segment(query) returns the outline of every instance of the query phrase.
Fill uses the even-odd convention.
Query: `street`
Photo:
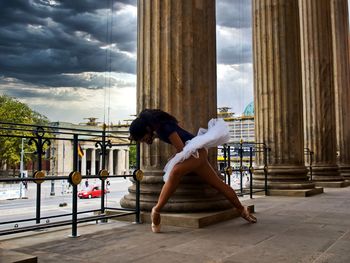
[[[20,223],[16,222],[9,224],[1,224],[1,222],[10,221],[15,221],[23,219],[33,218],[34,219],[36,215],[36,183],[30,183],[26,193],[27,199],[0,200],[0,230],[7,229],[14,227],[21,227],[35,224],[35,221],[23,222]],[[50,195],[51,191],[51,182],[47,181],[41,184],[41,216],[43,217],[66,214],[72,212],[72,194],[67,184],[63,188],[60,181],[56,181],[55,188],[55,196]],[[105,196],[105,206],[112,207],[120,207],[119,201],[124,195],[128,193],[128,187],[132,184],[129,179],[117,178],[111,178],[108,188],[108,192]],[[101,198],[83,199],[78,199],[78,212],[86,211],[101,208]],[[65,216],[63,217],[53,218],[47,219],[51,222],[66,220],[71,218],[71,216]],[[101,181],[97,180],[95,182],[91,181],[89,185],[99,185]],[[78,215],[79,218],[92,215],[92,213]],[[82,181],[78,191],[84,187],[84,181]],[[48,222],[46,218],[42,222]],[[59,205],[65,204],[63,207]]]

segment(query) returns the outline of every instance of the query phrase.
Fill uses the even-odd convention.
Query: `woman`
[[[220,179],[208,160],[208,154],[207,149],[228,142],[229,138],[229,132],[227,124],[221,119],[212,119],[208,124],[208,130],[200,129],[197,136],[193,135],[179,126],[177,119],[173,116],[165,112],[158,109],[145,109],[139,115],[131,124],[129,130],[131,140],[152,144],[153,140],[157,137],[162,141],[170,144],[176,149],[177,153],[167,164],[164,169],[165,173],[164,177],[165,183],[161,191],[157,204],[152,209],[151,213],[152,227],[152,231],[156,233],[160,232],[160,223],[161,221],[160,212],[170,197],[175,191],[179,184],[182,177],[186,174],[193,172],[197,174],[207,183],[222,193],[236,208],[244,219],[251,223],[256,223],[257,219],[251,214],[248,209],[241,204],[234,190]]]

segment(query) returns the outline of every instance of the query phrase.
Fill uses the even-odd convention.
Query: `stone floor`
[[[259,222],[253,225],[248,224],[240,218],[234,219],[207,227],[198,229],[164,226],[161,234],[153,234],[150,230],[150,224],[133,224],[122,222],[114,222],[103,224],[89,224],[79,227],[80,238],[69,238],[70,229],[51,229],[44,232],[28,233],[12,236],[0,237],[0,248],[4,251],[18,252],[38,257],[38,262],[148,262],[164,262],[168,263],[177,262],[231,262],[260,262],[333,262],[350,262],[350,187],[334,189],[325,188],[325,193],[307,198],[299,197],[261,197],[243,202],[255,205],[255,209]],[[0,256],[0,261],[4,263],[8,261]]]

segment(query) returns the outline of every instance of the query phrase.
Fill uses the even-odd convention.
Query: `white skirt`
[[[206,149],[218,146],[229,142],[230,138],[229,129],[228,124],[222,119],[211,119],[208,123],[208,129],[200,128],[198,132],[197,136],[186,142],[184,147],[182,151],[178,153],[171,159],[168,162],[165,166],[164,171],[165,173],[163,177],[164,181],[167,181],[172,170],[175,165],[187,159],[192,156],[199,158],[198,151],[199,149],[204,148]]]

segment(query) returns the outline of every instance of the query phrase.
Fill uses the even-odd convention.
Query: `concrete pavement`
[[[333,262],[350,262],[350,187],[345,188],[331,189],[326,188],[324,194],[306,198],[300,197],[258,197],[252,200],[244,200],[245,204],[254,204],[258,223],[253,225],[248,224],[242,219],[238,218],[199,229],[164,226],[161,234],[153,234],[150,230],[150,224],[135,224],[112,221],[106,224],[87,224],[78,228],[79,238],[69,238],[70,229],[50,229],[44,232],[29,233],[0,237],[0,254],[7,251],[24,253],[35,262],[35,255],[39,262],[133,262],[164,262],[168,263],[177,262],[225,262],[229,263],[238,262],[260,263],[269,262]],[[0,256],[0,262],[11,262]]]

